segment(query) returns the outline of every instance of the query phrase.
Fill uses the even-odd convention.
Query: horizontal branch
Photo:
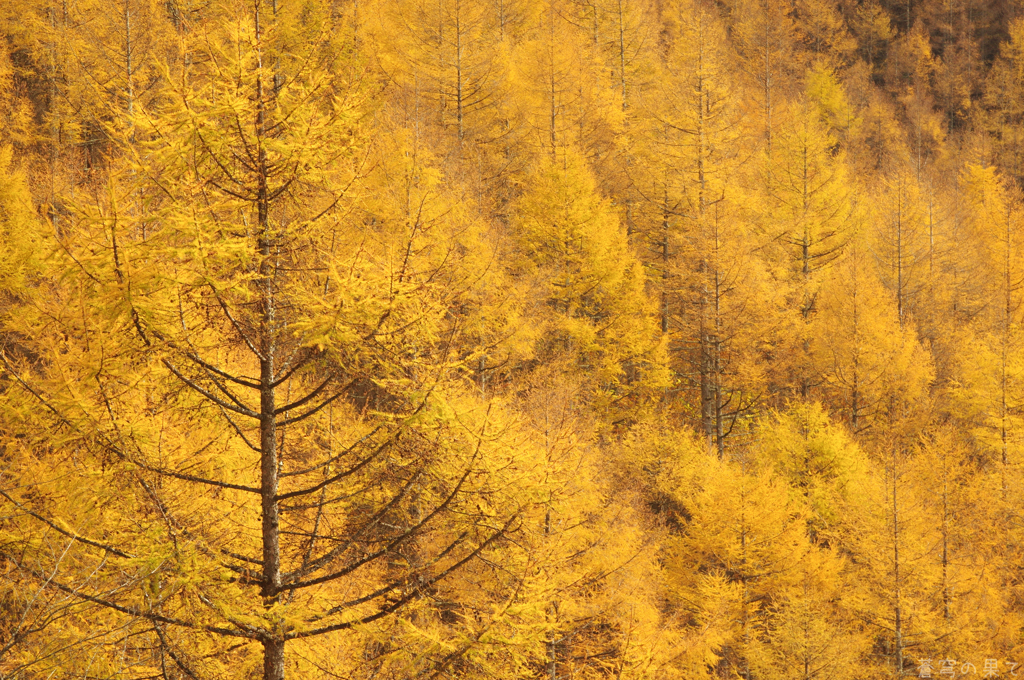
[[[448,507],[461,490],[472,469],[470,465],[448,496],[419,522],[392,540],[380,550],[371,553],[339,570],[317,578],[285,585],[281,588],[290,590],[303,588],[337,579],[353,572],[362,566],[387,554],[414,536],[436,516]],[[378,521],[383,515],[405,492],[409,485],[407,485],[398,496],[375,516],[371,522],[364,526],[356,536],[347,543],[330,551],[311,563],[304,573],[310,573],[328,562],[335,557],[344,553],[361,533]],[[415,481],[415,476],[410,482]]]
[[[502,528],[497,530],[475,549],[463,558],[432,578],[425,581],[401,598],[371,615],[314,629],[285,634],[285,639],[293,639],[311,637],[370,623],[393,613],[414,599],[422,592],[460,568],[477,556],[495,540],[506,533],[511,525],[519,516],[518,512],[511,516]]]
[[[422,469],[414,474],[394,497],[371,517],[352,537],[343,544],[331,550],[314,560],[310,560],[303,568],[285,576],[284,580],[299,578],[305,574],[315,571],[335,558],[343,554],[367,531],[378,524],[385,515],[396,506],[399,501],[404,497],[423,473]],[[352,572],[361,566],[389,551],[413,534],[414,530],[424,524],[420,522],[376,553],[372,553],[336,572],[306,582],[298,581],[282,586],[282,590],[294,590],[333,580]]]
[[[374,452],[357,463],[354,466],[325,479],[312,486],[301,489],[276,495],[276,501],[281,501],[300,496],[307,495],[314,493],[325,487],[337,482],[357,472],[378,457],[394,440],[398,433],[396,432],[393,436],[384,441]]]
[[[385,424],[380,424],[343,451],[311,467],[300,470],[288,472],[283,472],[278,476],[282,478],[293,476],[297,476],[309,474],[330,465],[337,460],[351,452],[366,440],[384,428]]]
[[[282,406],[274,410],[274,415],[279,415],[303,406],[314,399],[334,380],[335,376],[330,375],[314,389],[304,396],[296,400]]]
[[[163,359],[162,362],[180,381],[215,404],[229,411],[255,419],[259,419],[259,414],[252,410],[240,405],[236,405],[223,401],[201,386],[183,375],[170,361]]]
[[[153,466],[135,459],[113,443],[106,436],[99,434],[99,443],[101,447],[122,460],[130,463],[150,472],[186,481],[191,481],[221,488],[236,490],[259,494],[260,490],[256,488],[208,479],[183,473],[176,472]],[[41,394],[13,370],[5,353],[0,352],[0,361],[19,384],[34,397],[63,424],[85,437],[89,436],[68,417],[62,413]]]
[[[127,615],[152,621],[225,636],[252,639],[260,639],[261,631],[245,631],[206,624],[201,624],[142,610],[136,607],[118,604],[99,596],[83,593],[53,578],[48,578],[48,583],[63,592],[80,600],[98,605]],[[30,574],[37,579],[45,578],[42,574],[14,560],[11,555],[5,556],[20,569]]]
[[[297,416],[291,417],[279,422],[277,426],[284,426],[299,422],[314,415],[322,410],[345,394],[344,389],[339,391],[316,406],[305,412]]]
[[[68,538],[105,551],[117,556],[129,559],[134,558],[135,556],[108,545],[82,537],[76,533],[70,532],[60,527],[55,523],[36,513],[28,509],[4,491],[0,489],[0,496],[2,496],[12,503],[21,511],[39,521]]]

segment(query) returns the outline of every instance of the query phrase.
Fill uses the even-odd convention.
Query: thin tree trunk
[[[259,276],[258,281],[261,311],[260,326],[260,427],[262,543],[263,572],[262,577],[262,594],[264,606],[269,609],[279,602],[281,583],[280,544],[280,523],[278,503],[278,454],[276,437],[275,352],[276,314],[274,297],[273,236],[269,212],[268,167],[265,144],[267,108],[263,83],[262,29],[260,21],[261,0],[255,0],[255,28],[257,51],[257,112],[256,129],[258,149],[258,191],[257,195]],[[264,648],[264,669],[263,680],[284,680],[285,644],[283,626],[277,626],[276,621],[262,641]]]

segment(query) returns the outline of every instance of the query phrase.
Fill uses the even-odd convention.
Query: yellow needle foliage
[[[326,0],[8,0],[0,5],[0,670],[2,679],[235,680],[446,680],[804,680],[996,674],[1008,678],[1023,657],[1024,285],[1020,134],[1024,29],[1015,3],[769,1]]]

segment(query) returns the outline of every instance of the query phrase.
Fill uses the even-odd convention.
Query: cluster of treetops
[[[642,679],[849,680],[988,668],[1010,678],[1024,653],[1024,3],[1003,0],[5,0],[0,18],[0,678]]]

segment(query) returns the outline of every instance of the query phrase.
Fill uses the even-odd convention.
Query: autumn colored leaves
[[[1020,646],[1021,318],[1019,94],[1023,32],[1015,3],[925,3],[481,0],[62,2],[19,0],[0,8],[0,531],[0,673],[3,677],[238,678],[848,678],[910,674],[924,658],[1012,658]]]

